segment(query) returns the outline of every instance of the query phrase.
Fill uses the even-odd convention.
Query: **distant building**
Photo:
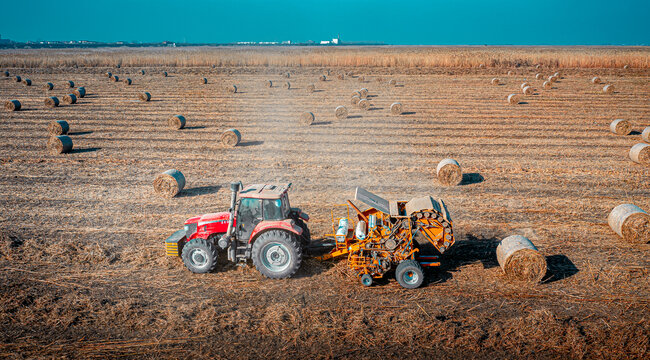
[[[282,44],[285,45],[290,45],[291,43],[291,41],[289,40],[287,41],[282,41]]]
[[[322,45],[329,45],[330,43],[330,41],[328,41],[324,40],[319,43]]]

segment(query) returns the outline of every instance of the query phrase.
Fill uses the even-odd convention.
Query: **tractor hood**
[[[207,214],[200,216],[193,217],[186,220],[185,224],[200,223],[200,225],[206,223],[210,223],[220,221],[228,221],[230,217],[230,212],[220,212],[218,213],[213,213]]]

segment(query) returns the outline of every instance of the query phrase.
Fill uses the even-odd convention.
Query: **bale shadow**
[[[222,186],[218,185],[213,185],[215,186],[205,186],[192,188],[188,189],[184,189],[177,197],[192,197],[202,195],[217,193]]]
[[[394,85],[394,87],[405,87],[405,85],[404,85],[398,84],[400,85]]]
[[[542,281],[542,282],[546,283],[550,283],[564,279],[573,276],[579,272],[575,265],[567,256],[563,255],[552,255],[546,256],[547,266],[547,271]]]
[[[362,118],[362,116],[360,115],[351,115],[346,117],[348,118],[346,119],[351,119]]]
[[[314,89],[316,90],[311,91],[315,93],[319,92],[323,92],[326,90]]]
[[[372,108],[368,108],[368,111],[382,110],[385,108],[381,107],[370,107]]]
[[[247,142],[242,142],[237,145],[238,146],[245,147],[249,146],[253,146],[260,145],[264,143],[264,141],[245,141]]]
[[[80,148],[74,149],[69,153],[75,154],[76,153],[96,152],[95,151],[101,150],[101,148],[94,147],[92,148],[84,148],[78,149]]]
[[[92,131],[79,131],[77,132],[69,132],[68,135],[86,135],[91,134],[94,132]]]
[[[519,102],[517,103],[521,105],[530,104],[528,102]]]
[[[315,122],[311,124],[312,126],[329,125],[333,122],[329,121],[324,121],[322,122]]]
[[[638,131],[632,131],[627,135],[641,135],[642,133]]]
[[[417,113],[413,111],[412,111],[408,112],[403,112],[402,115],[412,115]]]
[[[188,127],[184,127],[184,129],[192,130],[197,129],[204,129],[207,127],[205,126],[192,126]]]
[[[480,183],[484,181],[484,177],[481,174],[477,173],[464,173],[462,176],[462,181],[461,179],[460,185],[468,185],[473,184]]]
[[[379,96],[377,95],[368,95],[365,97],[370,98],[374,98]]]

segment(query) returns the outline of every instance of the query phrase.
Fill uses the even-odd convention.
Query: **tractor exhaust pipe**
[[[230,186],[232,194],[231,195],[231,203],[229,211],[230,214],[227,231],[218,241],[218,246],[222,249],[230,248],[228,252],[228,259],[234,262],[235,258],[235,247],[231,246],[232,242],[231,240],[234,231],[233,226],[235,214],[235,209],[237,198],[237,194],[242,186],[241,182],[231,182]]]

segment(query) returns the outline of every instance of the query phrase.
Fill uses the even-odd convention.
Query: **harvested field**
[[[310,64],[306,50],[269,51],[260,61],[235,49],[224,48],[203,59],[157,49],[81,51],[79,57],[69,50],[0,51],[0,68],[31,79],[36,86],[26,87],[10,78],[0,78],[0,103],[14,99],[22,103],[21,111],[0,111],[0,280],[0,357],[139,358],[459,358],[647,358],[650,350],[650,245],[627,242],[608,227],[608,212],[625,202],[650,210],[650,167],[631,162],[627,154],[650,123],[648,49],[615,50],[611,68],[595,66],[610,50],[586,49],[584,61],[563,49],[536,51],[495,49],[483,48],[476,54],[454,68],[425,57],[410,65],[401,48],[385,48],[390,57],[382,66],[381,47],[349,63],[338,51],[329,60],[317,48],[312,62],[325,61],[334,75],[349,72],[392,80],[396,85],[367,81],[372,107],[365,111],[348,104],[352,92],[361,86],[355,78],[320,82],[316,92],[304,91],[323,71],[323,64]],[[228,209],[230,181],[247,183],[292,181],[291,204],[309,213],[312,236],[320,240],[331,230],[330,207],[353,198],[356,185],[389,199],[409,199],[427,194],[444,200],[452,216],[456,243],[441,258],[441,267],[428,269],[424,287],[405,291],[391,277],[367,289],[346,271],[344,261],[321,262],[308,258],[294,279],[266,280],[253,268],[221,262],[215,273],[198,275],[187,271],[178,258],[166,258],[163,241],[192,216]],[[497,243],[508,235],[522,235],[534,242],[549,267],[540,284],[512,282],[503,272],[496,258]],[[183,172],[188,182],[175,198],[157,197],[151,182],[167,168]],[[66,120],[74,146],[69,154],[49,154],[47,123]],[[75,105],[45,108],[43,84],[49,81],[57,85],[46,94],[63,98],[67,79],[88,89]],[[552,90],[526,96],[514,107],[505,99],[527,79],[536,89],[542,85],[535,73],[551,74],[563,68]],[[436,180],[436,165],[443,158],[454,158],[463,166],[460,185],[445,187]],[[101,76],[121,62],[120,76],[133,79],[132,86],[118,86]],[[632,123],[630,135],[613,135],[607,126],[619,117]],[[237,146],[227,148],[219,140],[227,129],[237,129],[243,134]],[[163,123],[172,114],[182,114],[191,121],[181,132]],[[589,81],[597,74],[617,89],[609,95]],[[282,84],[291,72],[291,90],[262,86],[268,79]],[[301,126],[298,116],[309,109],[317,120],[310,126]],[[396,101],[407,106],[401,116],[392,116],[390,107]],[[350,113],[338,120],[334,109],[344,103]],[[238,84],[236,96],[223,90],[224,84]],[[137,100],[147,90],[155,95],[147,103]],[[204,75],[211,80],[205,85],[196,80]],[[242,55],[250,64],[234,64]]]

